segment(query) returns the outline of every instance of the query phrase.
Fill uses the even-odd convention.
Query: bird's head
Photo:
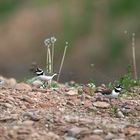
[[[121,85],[118,85],[114,87],[114,89],[116,92],[120,92],[122,89]]]
[[[36,68],[35,73],[38,75],[36,76],[44,75],[44,71],[40,68]]]

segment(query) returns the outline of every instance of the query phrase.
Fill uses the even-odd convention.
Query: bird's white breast
[[[39,80],[47,81],[52,79],[52,77],[44,75],[41,75],[37,77]]]
[[[117,97],[119,94],[119,92],[115,92],[115,90],[112,90],[112,94],[111,92],[112,97]]]

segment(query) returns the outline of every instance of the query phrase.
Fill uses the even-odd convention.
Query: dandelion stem
[[[50,74],[52,70],[51,69],[52,65],[51,60],[51,51],[49,45],[48,48],[48,71]]]
[[[136,60],[135,47],[135,33],[132,33],[132,52],[133,66],[134,74],[134,78],[137,79],[137,71],[136,64]]]
[[[51,69],[52,69],[51,73],[53,73],[53,69],[54,61],[54,47],[55,47],[53,42],[52,47],[52,61],[51,66],[52,64]]]
[[[48,48],[47,46],[47,50],[46,63],[46,70],[48,73],[49,70],[48,63],[49,57],[49,53]]]
[[[68,45],[67,41],[66,44],[63,55],[60,66],[58,75],[57,80],[58,83],[59,81],[59,80],[61,73],[64,61],[67,49]]]

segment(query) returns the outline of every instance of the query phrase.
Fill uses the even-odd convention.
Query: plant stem
[[[53,73],[53,69],[54,61],[54,47],[55,47],[53,42],[52,47],[52,61],[50,62],[52,62],[51,66],[52,64],[51,69],[52,69],[51,73]]]
[[[60,66],[58,75],[57,80],[58,83],[59,81],[59,80],[61,73],[64,61],[67,49],[68,45],[67,41],[66,44],[63,54],[63,55]]]
[[[49,57],[49,53],[48,48],[47,46],[47,50],[46,63],[46,70],[48,74],[49,68],[48,63]]]
[[[135,47],[135,33],[132,33],[132,52],[133,66],[134,74],[134,78],[137,79],[137,71],[136,64],[136,60]]]
[[[51,73],[52,69],[51,70],[52,65],[51,60],[51,55],[50,46],[48,46],[48,70],[49,68],[48,72]]]

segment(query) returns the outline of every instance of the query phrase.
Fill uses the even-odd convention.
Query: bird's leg
[[[44,89],[46,86],[46,82],[44,81],[42,86],[43,86]]]
[[[111,98],[109,98],[109,102],[111,106],[112,105]]]
[[[83,92],[80,99],[81,99],[81,105],[84,105],[85,100],[85,96]]]
[[[52,80],[49,80],[49,84],[51,87]]]
[[[48,83],[48,87],[51,88],[51,80],[48,80],[47,83]]]

